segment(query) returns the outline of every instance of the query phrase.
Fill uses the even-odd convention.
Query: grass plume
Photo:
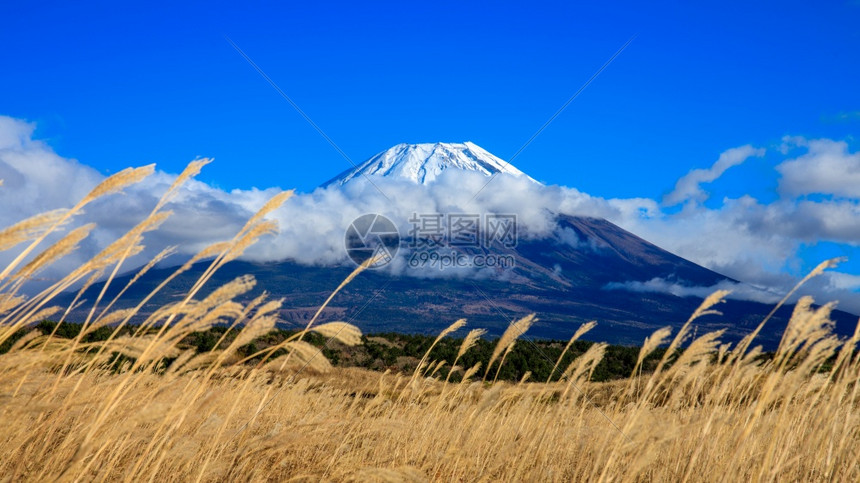
[[[769,360],[752,343],[769,315],[734,350],[722,343],[722,330],[693,337],[692,324],[702,315],[713,314],[727,293],[710,295],[674,335],[668,327],[656,331],[644,341],[629,381],[595,382],[591,374],[608,352],[604,343],[571,350],[595,323],[582,324],[563,349],[546,382],[529,382],[530,371],[514,382],[486,382],[490,369],[511,363],[522,346],[514,345],[536,320],[533,314],[511,323],[493,348],[485,366],[470,359],[486,331],[474,328],[446,355],[430,361],[445,345],[438,342],[466,325],[462,318],[438,334],[411,374],[334,367],[312,340],[321,336],[353,349],[363,341],[359,327],[343,321],[316,324],[319,316],[335,295],[369,265],[358,267],[325,301],[303,329],[261,350],[252,348],[274,328],[285,301],[252,294],[256,280],[243,276],[207,292],[202,291],[217,270],[275,227],[265,216],[289,199],[289,191],[272,198],[232,239],[205,248],[132,307],[116,308],[116,297],[102,305],[98,297],[77,334],[60,338],[61,323],[42,333],[38,320],[70,312],[52,302],[58,293],[104,275],[110,281],[122,263],[141,246],[141,236],[169,216],[167,201],[209,161],[197,160],[184,171],[145,220],[106,251],[38,294],[26,297],[17,292],[28,279],[72,251],[93,227],[74,228],[52,247],[40,246],[53,233],[64,229],[83,206],[141,180],[152,167],[124,171],[108,179],[72,208],[29,219],[0,232],[0,249],[24,248],[0,274],[0,415],[0,479],[12,481],[265,481],[584,481],[858,481],[857,450],[860,443],[860,325],[848,340],[833,335],[832,304],[816,306],[811,298],[800,297],[777,351]],[[158,291],[198,261],[207,267],[184,296],[145,315],[143,324],[128,325]],[[209,351],[199,352],[182,345],[182,340],[216,324],[225,327]],[[174,250],[167,249],[140,270],[121,293]],[[660,360],[649,374],[642,369],[651,354]],[[803,282],[837,263],[829,260],[815,269]],[[461,380],[451,384],[451,373],[460,363]],[[96,341],[90,336],[107,331],[109,335]],[[558,369],[563,379],[551,381]],[[484,381],[474,379],[483,368]],[[800,284],[780,304],[790,300]]]

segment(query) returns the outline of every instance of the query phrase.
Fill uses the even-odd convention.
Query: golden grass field
[[[212,264],[184,299],[159,309],[129,334],[122,330],[145,302],[132,309],[114,310],[112,300],[94,299],[80,337],[66,340],[30,328],[45,317],[61,321],[69,307],[53,307],[50,302],[63,291],[114,278],[127,258],[140,252],[144,235],[170,215],[163,209],[177,189],[206,163],[192,162],[146,220],[93,259],[36,295],[21,296],[24,285],[46,267],[75,249],[93,227],[62,230],[93,199],[109,196],[152,172],[151,167],[123,171],[105,181],[75,207],[36,216],[0,232],[0,251],[17,247],[19,255],[0,272],[0,344],[15,341],[0,361],[0,481],[430,481],[859,481],[860,437],[858,333],[846,341],[831,334],[830,305],[815,307],[807,296],[800,299],[775,357],[764,362],[756,357],[755,331],[734,348],[720,343],[720,332],[691,338],[696,318],[714,310],[727,293],[714,293],[676,334],[664,328],[643,342],[639,361],[660,345],[670,347],[654,371],[607,384],[588,380],[605,347],[599,343],[558,372],[564,374],[559,382],[494,382],[494,373],[533,317],[518,320],[500,339],[488,367],[461,368],[464,380],[452,383],[439,376],[441,367],[456,366],[457,361],[434,361],[427,355],[413,374],[393,374],[332,367],[303,337],[311,330],[347,345],[360,343],[359,329],[346,323],[308,324],[306,330],[258,355],[253,365],[236,354],[238,347],[273,329],[280,300],[242,299],[255,283],[250,277],[240,278],[202,298],[197,295],[214,271],[243,252],[255,239],[277,228],[264,217],[289,197],[289,192],[272,199],[232,240],[211,246],[192,259]],[[205,330],[217,323],[229,323],[239,335],[206,354],[180,350],[177,343],[192,332]],[[114,336],[103,342],[86,343],[82,335],[101,327],[115,327]],[[464,354],[482,331],[473,327],[459,351]],[[439,338],[465,325],[465,321],[454,322]],[[168,249],[139,271],[144,273],[168,253]],[[806,278],[816,276],[834,262],[825,262]],[[592,325],[586,324],[571,339],[580,338]],[[332,295],[358,274],[361,266]]]

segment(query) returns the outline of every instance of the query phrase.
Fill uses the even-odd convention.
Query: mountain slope
[[[517,267],[499,277],[475,276],[446,278],[403,275],[393,276],[384,270],[367,270],[337,294],[319,321],[346,320],[357,325],[365,332],[437,333],[457,319],[466,317],[470,327],[485,327],[491,336],[499,336],[513,319],[535,312],[539,318],[528,336],[567,340],[581,323],[596,319],[598,325],[586,338],[619,344],[638,345],[656,329],[667,326],[678,329],[700,304],[702,298],[606,289],[610,282],[646,281],[656,277],[671,279],[691,285],[710,286],[727,278],[663,250],[601,219],[561,216],[558,224],[576,231],[581,237],[579,245],[571,246],[568,236],[523,241],[516,247],[499,253],[514,255]],[[200,296],[240,275],[253,274],[258,281],[256,289],[245,298],[249,299],[266,290],[272,298],[283,298],[282,327],[303,327],[332,290],[352,271],[352,267],[313,267],[286,261],[274,263],[232,262],[223,268],[203,290]],[[753,330],[772,307],[754,302],[731,300],[719,307],[724,316],[708,316],[696,321],[696,333],[725,329],[724,341],[736,342]],[[177,301],[209,264],[200,263],[171,283],[143,310],[146,314],[166,303]],[[130,307],[157,286],[173,269],[157,269],[144,276],[122,299],[118,307]],[[767,349],[775,349],[792,309],[786,306],[767,324],[757,341]],[[836,333],[851,335],[857,317],[835,310]],[[118,279],[107,295],[111,297],[130,280],[130,275]],[[91,301],[102,288],[98,283],[85,297]]]

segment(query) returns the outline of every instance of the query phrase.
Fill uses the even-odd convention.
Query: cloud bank
[[[693,170],[678,180],[674,189],[661,200],[646,198],[606,199],[563,186],[538,186],[526,180],[501,175],[475,200],[470,199],[487,181],[481,174],[444,172],[428,190],[401,179],[374,179],[375,187],[361,178],[341,188],[332,187],[294,196],[273,216],[282,228],[279,236],[266,238],[247,252],[245,259],[260,261],[292,259],[305,264],[338,265],[347,261],[342,237],[348,224],[362,213],[382,213],[400,225],[401,233],[409,232],[408,220],[413,213],[517,213],[521,237],[542,237],[555,230],[554,213],[602,217],[674,253],[726,275],[770,290],[734,287],[739,296],[754,300],[787,290],[798,278],[790,269],[799,265],[803,248],[825,242],[850,250],[860,245],[860,152],[851,152],[846,142],[825,139],[785,138],[782,146],[772,150],[748,146],[727,149],[710,167]],[[0,115],[0,226],[7,226],[33,214],[72,205],[105,177],[87,165],[57,155],[47,144],[33,138],[34,124]],[[179,254],[188,256],[211,242],[230,238],[262,204],[281,189],[275,188],[225,191],[194,180],[185,186],[168,208],[176,213],[157,231],[146,236],[147,251],[130,263],[139,263],[168,245],[179,245]],[[78,253],[65,260],[57,269],[68,269],[98,251],[145,217],[176,176],[161,171],[121,194],[93,204],[78,222],[96,222],[98,228]],[[706,187],[751,158],[767,154],[783,156],[774,167],[774,176],[778,176],[778,198],[764,202],[748,195],[705,203],[711,197]],[[819,298],[839,298],[844,308],[860,312],[860,276],[833,271],[810,286]],[[682,287],[676,283],[658,280],[612,288],[698,294],[713,288]],[[13,253],[0,253],[0,263],[7,261]],[[402,262],[391,265],[396,271]]]

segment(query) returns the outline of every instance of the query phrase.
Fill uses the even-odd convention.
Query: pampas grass
[[[413,381],[420,375],[424,368],[431,352],[441,339],[454,332],[466,325],[466,319],[459,319],[445,329],[439,334],[418,363],[416,368],[412,376]]]
[[[125,260],[142,249],[146,234],[168,217],[168,202],[209,160],[191,162],[143,221],[100,254],[39,293],[26,297],[21,290],[28,280],[86,239],[91,227],[75,228],[60,236],[84,206],[98,198],[110,196],[153,172],[151,167],[123,171],[105,181],[72,208],[33,217],[0,232],[0,249],[22,248],[0,276],[0,386],[0,481],[291,481],[318,480],[349,481],[858,481],[857,448],[860,444],[860,326],[847,341],[832,334],[831,303],[816,307],[811,298],[800,298],[774,358],[763,361],[754,341],[769,315],[734,349],[721,342],[722,330],[691,338],[697,318],[714,312],[727,293],[712,293],[677,331],[661,328],[644,341],[629,381],[593,383],[590,376],[605,354],[606,344],[594,344],[564,367],[565,354],[595,323],[583,324],[572,336],[552,370],[562,373],[560,381],[528,382],[528,373],[516,384],[485,380],[493,367],[498,375],[519,338],[536,321],[532,314],[511,324],[494,346],[488,365],[457,366],[486,332],[479,327],[468,332],[451,363],[430,358],[437,343],[466,324],[460,319],[440,333],[410,376],[333,367],[317,347],[304,340],[309,331],[350,347],[362,343],[361,330],[344,321],[315,324],[319,315],[338,292],[369,265],[358,267],[325,301],[303,330],[261,351],[241,350],[275,327],[283,302],[263,294],[247,300],[256,280],[241,276],[201,297],[200,292],[218,269],[276,226],[265,217],[289,198],[289,191],[274,197],[230,240],[207,246],[132,307],[115,309],[116,298],[102,303],[106,289],[89,305],[81,332],[73,339],[61,339],[31,327],[42,318],[61,316],[55,332],[73,310],[51,303],[60,292],[103,279],[108,286]],[[139,312],[164,286],[198,262],[209,263],[185,296],[144,316]],[[217,324],[227,328],[210,353],[181,349],[183,338]],[[653,373],[642,373],[646,356],[669,345]],[[139,271],[119,293],[124,292],[174,249],[167,249]],[[106,327],[111,329],[107,340],[88,343],[87,335]],[[803,280],[817,276],[837,262],[833,259],[820,265]],[[448,382],[455,369],[464,373],[457,384]],[[50,236],[61,241],[46,248],[41,245]],[[484,380],[473,380],[483,368]],[[128,327],[137,316],[144,322]]]
[[[347,346],[355,346],[361,344],[361,331],[353,325],[345,322],[331,322],[323,324],[311,328],[314,332],[318,333],[327,338],[335,340]]]
[[[560,364],[574,342],[581,338],[586,333],[592,329],[597,325],[596,321],[590,321],[580,326],[568,342],[555,363],[546,381],[548,385]]]
[[[509,346],[529,329],[535,320],[535,314],[531,314],[511,323],[502,335],[492,353],[485,371],[484,378],[485,380],[490,369],[501,354],[508,350]]]

